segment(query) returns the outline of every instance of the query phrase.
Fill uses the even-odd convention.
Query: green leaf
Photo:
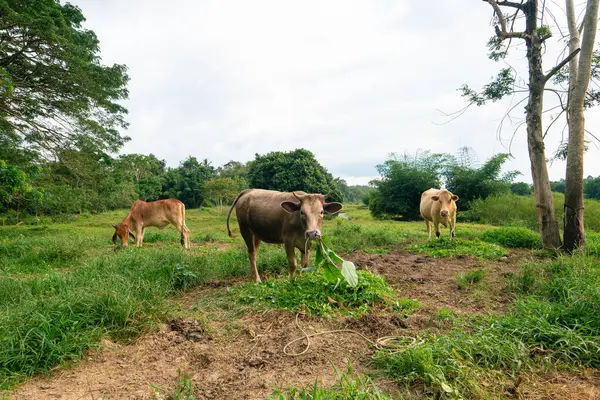
[[[336,283],[339,281],[337,280],[345,279],[340,270],[334,265],[327,262],[325,262],[323,266],[323,270],[325,279],[330,282],[332,283]]]
[[[356,287],[358,283],[358,276],[356,272],[356,268],[353,262],[347,261],[344,260],[342,264],[341,272],[349,286],[352,287]]]
[[[321,241],[317,247],[315,258],[315,266],[317,267],[322,263],[324,259],[323,252],[323,244]]]
[[[333,251],[331,249],[327,248],[327,255],[335,262],[342,263],[345,261]]]
[[[440,382],[440,385],[443,390],[447,393],[453,393],[454,391],[454,389],[449,385],[444,382]]]

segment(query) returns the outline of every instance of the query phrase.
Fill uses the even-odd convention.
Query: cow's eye
[[[300,210],[300,214],[303,215],[306,213],[302,210]]]
[[[321,210],[320,213],[322,216],[324,214],[324,210]]]

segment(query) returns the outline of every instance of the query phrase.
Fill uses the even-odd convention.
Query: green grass
[[[506,250],[501,246],[491,243],[484,242],[478,239],[472,240],[456,238],[454,239],[440,238],[429,241],[410,244],[407,248],[410,252],[419,253],[423,253],[433,257],[449,257],[472,256],[476,257],[480,259],[485,259],[489,260],[498,259],[506,255]]]
[[[581,366],[600,368],[600,265],[595,258],[583,256],[571,257],[562,257],[552,262],[527,265],[513,277],[509,289],[518,296],[513,307],[506,315],[496,315],[474,318],[470,321],[468,330],[463,326],[444,335],[426,335],[414,346],[401,353],[379,352],[374,359],[376,364],[399,383],[408,387],[423,383],[438,398],[491,398],[501,389],[504,378],[517,375],[524,368],[531,369],[544,364],[551,365],[561,364],[577,367]]]
[[[358,270],[359,284],[354,288],[349,287],[345,282],[335,285],[324,280],[321,269],[314,272],[306,272],[301,274],[294,280],[284,277],[271,280],[259,285],[248,283],[231,289],[230,293],[234,300],[242,304],[254,304],[259,307],[281,309],[298,312],[304,304],[306,312],[312,315],[325,316],[335,311],[344,314],[360,315],[368,311],[372,303],[377,302],[394,305],[395,295],[393,290],[382,277],[364,270]],[[399,308],[401,303],[397,303]]]
[[[455,280],[457,284],[460,289],[466,289],[477,283],[481,282],[485,277],[486,271],[482,269],[467,271],[459,273],[455,276]]]
[[[286,390],[276,389],[269,398],[269,400],[338,400],[342,399],[353,400],[385,400],[392,399],[392,397],[379,390],[376,385],[368,376],[354,372],[349,364],[346,374],[335,370],[338,376],[338,383],[330,387],[324,387],[317,378],[313,384],[299,387],[291,387]]]
[[[248,275],[248,261],[246,249],[241,238],[227,238],[225,226],[226,213],[215,209],[187,210],[187,224],[191,231],[192,251],[184,251],[179,244],[179,234],[174,228],[148,229],[145,235],[145,247],[116,250],[111,242],[112,226],[124,217],[126,210],[66,218],[64,223],[47,224],[45,218],[37,225],[0,227],[0,390],[12,387],[25,377],[64,366],[77,359],[88,349],[98,345],[101,338],[129,339],[145,332],[171,312],[169,298],[205,282]],[[439,374],[414,372],[401,378],[389,372],[398,382],[424,382],[436,391],[445,391],[440,382],[445,382],[463,393],[474,393],[481,389],[473,375],[461,375],[466,368],[494,377],[490,364],[509,370],[519,356],[518,349],[539,346],[552,350],[551,357],[562,362],[598,367],[598,288],[600,284],[594,255],[600,255],[600,235],[589,232],[587,258],[558,259],[551,263],[528,265],[510,281],[509,288],[517,297],[514,310],[504,317],[478,321],[467,329],[444,336],[427,336],[425,343],[408,352],[417,361],[431,353],[430,366],[419,368]],[[302,303],[312,315],[342,314],[359,315],[368,312],[373,303],[382,302],[397,313],[410,314],[420,306],[417,301],[397,297],[381,277],[359,270],[360,284],[357,289],[328,285],[317,274],[305,273],[292,283],[287,277],[287,260],[282,246],[262,244],[258,257],[258,270],[274,278],[260,285],[246,284],[201,303],[202,311],[214,307],[231,310],[233,316],[250,308],[281,308],[296,312]],[[504,246],[535,247],[528,231],[458,223],[456,240],[447,239],[448,229],[442,230],[443,239],[428,241],[424,222],[373,221],[365,208],[351,205],[344,208],[351,220],[325,220],[323,229],[338,254],[356,251],[377,254],[404,249],[437,257],[474,256],[482,260],[498,259],[506,253]],[[478,278],[464,275],[460,280],[475,286]],[[399,360],[388,354],[391,372]],[[501,346],[497,355],[487,353],[488,347]],[[488,363],[494,357],[502,362]],[[237,231],[235,217],[231,225]]]
[[[530,229],[522,227],[500,227],[502,228],[488,230],[483,233],[481,239],[486,242],[499,244],[506,247],[517,248],[538,249],[542,247],[539,234]]]

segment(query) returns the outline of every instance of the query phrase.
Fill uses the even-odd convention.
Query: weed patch
[[[377,302],[389,304],[395,297],[393,289],[388,285],[382,277],[363,270],[357,271],[359,277],[357,286],[352,288],[342,281],[338,285],[327,282],[324,278],[322,269],[311,273],[302,273],[294,281],[286,277],[274,279],[259,285],[252,283],[243,284],[229,291],[237,302],[244,304],[255,304],[262,307],[288,310],[294,312],[299,311],[303,303],[307,313],[319,316],[324,316],[336,311],[346,314],[360,315],[369,310],[372,303]]]

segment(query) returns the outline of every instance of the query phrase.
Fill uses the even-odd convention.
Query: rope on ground
[[[416,338],[407,336],[387,336],[378,338],[374,341],[358,331],[350,329],[341,329],[325,331],[309,334],[300,326],[298,318],[301,313],[297,313],[295,320],[296,325],[300,331],[305,335],[289,342],[284,346],[283,351],[287,356],[297,356],[305,354],[310,349],[310,338],[323,335],[341,333],[351,333],[359,336],[379,350],[386,349],[400,351],[409,347],[422,344],[424,341],[417,342]],[[287,350],[290,345],[303,340],[306,340],[306,346],[303,351],[296,353],[292,353]]]

